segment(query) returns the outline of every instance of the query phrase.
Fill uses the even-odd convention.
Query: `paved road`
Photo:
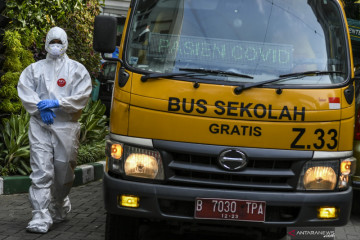
[[[0,240],[36,240],[40,239],[45,240],[53,239],[60,240],[103,240],[105,227],[105,211],[103,207],[102,196],[102,181],[96,181],[85,185],[73,188],[70,197],[72,201],[73,209],[69,216],[67,221],[53,226],[52,230],[45,234],[26,233],[25,228],[31,217],[30,206],[28,199],[28,194],[6,195],[0,195]],[[245,239],[242,237],[229,236],[231,237],[210,236],[195,234],[180,235],[169,232],[165,227],[146,231],[142,240],[210,240]],[[360,216],[352,216],[350,222],[344,227],[336,228],[336,239],[341,240],[360,240]],[[246,239],[255,239],[248,236]]]
[[[70,198],[72,203],[72,210],[68,216],[68,221],[54,225],[51,231],[46,234],[39,234],[29,233],[25,231],[28,222],[31,218],[31,206],[28,200],[28,194],[0,195],[0,240],[26,240],[39,239],[46,240],[50,239],[63,240],[104,240],[105,222],[105,212],[102,201],[102,185],[101,181],[97,181],[88,184],[73,188],[70,194]]]

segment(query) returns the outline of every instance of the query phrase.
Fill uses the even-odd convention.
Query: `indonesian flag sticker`
[[[329,97],[329,109],[340,109],[341,107],[340,102],[340,98],[338,97]]]
[[[58,78],[57,85],[60,87],[64,87],[66,84],[66,80],[62,78],[60,78],[59,80]]]

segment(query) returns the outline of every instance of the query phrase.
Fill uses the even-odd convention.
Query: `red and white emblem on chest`
[[[60,87],[64,87],[66,84],[66,80],[62,78],[60,78],[59,80],[58,78],[57,85]]]

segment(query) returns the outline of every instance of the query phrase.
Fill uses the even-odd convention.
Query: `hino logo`
[[[243,168],[247,165],[248,161],[246,156],[242,151],[235,149],[228,149],[230,150],[226,150],[221,153],[218,159],[220,166],[224,168],[225,170],[229,170],[233,171],[242,169]]]

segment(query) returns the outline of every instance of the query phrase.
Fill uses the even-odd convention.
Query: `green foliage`
[[[29,50],[25,49],[21,41],[22,36],[16,31],[5,31],[3,42],[6,47],[5,56],[6,56],[3,68],[3,70],[7,72],[1,77],[0,82],[0,112],[11,113],[15,113],[19,111],[21,107],[21,103],[16,90],[16,86],[21,72],[25,67],[34,61],[32,54]],[[27,36],[26,39],[31,39],[31,36]]]
[[[36,62],[35,61],[33,55],[33,54],[30,50],[22,49],[19,52],[19,58],[22,65],[22,69],[24,69],[32,63]]]
[[[21,42],[23,46],[23,47],[27,49],[33,45],[36,40],[36,32],[34,30],[27,28],[26,28],[20,33],[24,36],[21,38]]]
[[[89,100],[88,104],[83,110],[83,112],[79,121],[81,125],[80,144],[87,144],[96,143],[104,141],[105,137],[108,133],[107,125],[108,119],[104,114],[106,110],[105,104],[102,104],[100,100],[96,102]]]
[[[21,41],[21,37],[19,33],[20,32],[14,31],[6,31],[4,35],[4,42],[5,42],[7,47],[6,51],[13,53],[17,53],[22,47]]]
[[[67,16],[66,19],[59,21],[60,26],[64,28],[68,35],[69,40],[69,46],[67,52],[70,58],[75,59],[80,62],[86,67],[93,79],[95,79],[99,70],[100,54],[95,54],[92,47],[93,37],[93,33],[94,19],[100,12],[100,7],[99,0],[89,0],[80,8],[75,9],[75,11]]]
[[[0,101],[0,112],[10,113],[13,112],[18,112],[21,108],[21,102],[14,102],[9,99],[5,99]]]
[[[100,143],[96,143],[90,144],[80,145],[78,152],[77,164],[80,165],[88,163],[95,162],[100,160],[104,160],[106,156],[105,155],[105,142],[103,141],[98,142]]]
[[[28,135],[28,129],[30,116],[23,108],[20,114],[15,116],[13,113],[9,119],[3,119],[2,123],[0,126],[0,137],[1,141],[0,146],[0,175],[5,176],[15,174],[28,175],[31,171],[29,164],[29,159],[30,153]]]
[[[19,78],[20,77],[20,73],[18,72],[8,72],[6,73],[1,77],[0,81],[0,85],[7,85],[16,86]]]
[[[96,102],[89,100],[88,104],[83,110],[82,116],[79,120],[81,126],[80,141],[80,145],[78,153],[77,164],[83,164],[97,161],[105,159],[105,137],[108,133],[107,125],[108,121],[107,117],[104,115],[106,108],[104,104],[102,104],[100,100]]]
[[[51,27],[56,25],[58,20],[66,19],[68,14],[72,13],[76,9],[80,9],[85,1],[79,0],[49,0],[45,1],[41,0],[6,0],[6,15],[12,19],[13,19],[13,25],[19,32],[23,33],[28,32],[30,29],[35,38],[36,44],[42,47],[44,44],[43,37]]]
[[[4,65],[4,70],[12,72],[21,72],[25,68],[31,63],[34,62],[34,59],[31,51],[27,50],[25,46],[22,43],[22,39],[25,39],[29,41],[33,41],[33,36],[28,32],[26,33],[31,35],[21,35],[17,30],[11,31],[9,30],[5,32],[3,41],[6,48],[5,54],[6,58]]]
[[[6,85],[1,88],[0,89],[0,97],[6,98],[4,97],[10,96],[12,99],[14,95],[15,97],[17,93],[17,92],[16,88],[14,86],[8,85]]]
[[[81,125],[80,139],[80,145],[78,153],[77,164],[79,165],[91,162],[102,160],[105,158],[105,137],[108,133],[107,124],[109,119],[104,115],[106,108],[104,104],[102,104],[100,100],[96,102],[89,100],[88,104],[84,109],[81,117],[79,121]]]
[[[2,76],[0,80],[0,87],[1,85],[0,92],[0,99],[3,99],[0,104],[0,109],[4,112],[9,112],[9,111],[5,109],[13,109],[10,111],[15,111],[13,110],[19,111],[21,109],[17,107],[14,109],[14,105],[21,105],[17,92],[16,87],[20,74],[19,72],[14,73],[12,72],[8,72]]]

